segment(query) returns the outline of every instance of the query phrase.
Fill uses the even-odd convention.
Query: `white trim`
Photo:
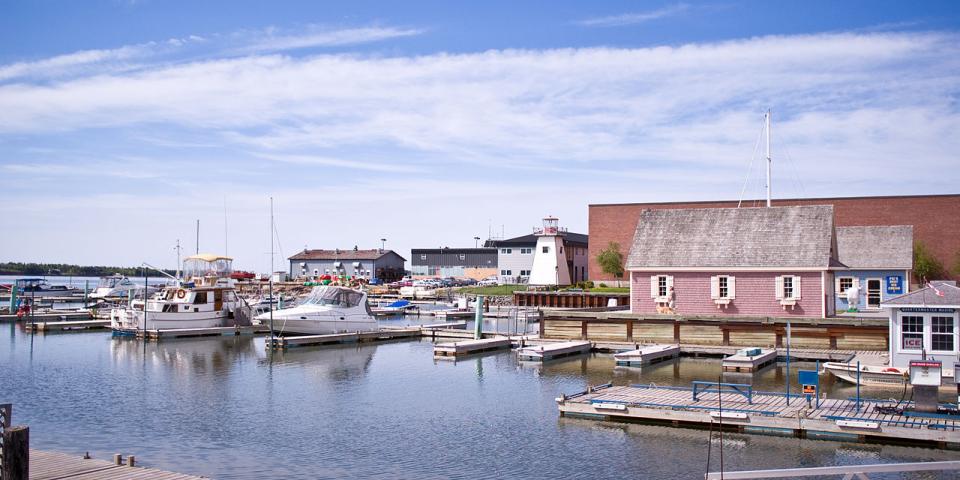
[[[665,266],[661,267],[628,267],[627,271],[644,272],[669,272],[673,271],[694,272],[796,272],[818,272],[831,270],[830,268],[822,267],[723,267],[680,267]]]
[[[895,309],[906,308],[935,308],[956,309],[960,309],[960,305],[944,305],[930,304],[932,305],[924,304],[891,304],[881,303],[881,308],[891,308]],[[909,313],[917,313],[915,312],[906,312]]]
[[[827,314],[827,307],[826,284],[826,272],[821,272],[821,317],[826,318]],[[836,299],[831,297],[830,301],[836,303]]]
[[[863,289],[864,297],[864,303],[863,307],[867,310],[879,310],[883,301],[884,293],[884,280],[881,276],[880,278],[874,277],[864,277],[864,285]],[[876,307],[870,306],[869,299],[869,281],[879,281],[879,287],[880,303],[879,301]]]

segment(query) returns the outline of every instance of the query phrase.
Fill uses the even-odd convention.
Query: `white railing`
[[[960,470],[960,461],[942,461],[938,462],[924,462],[838,466],[765,470],[722,472],[710,472],[705,475],[705,480],[720,479],[728,480],[745,479],[790,478],[835,475],[843,475],[844,480],[856,478],[860,480],[869,479],[868,473],[914,472],[919,471],[935,471]]]

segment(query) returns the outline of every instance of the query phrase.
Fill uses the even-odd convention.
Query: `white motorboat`
[[[133,281],[124,275],[116,274],[109,276],[101,277],[98,285],[88,297],[98,299],[122,297],[127,297],[132,293],[142,295],[141,291],[144,289],[144,284]],[[147,285],[148,295],[156,292],[160,289],[154,285]]]
[[[184,274],[187,281],[167,287],[146,300],[146,309],[142,299],[135,299],[126,307],[111,309],[111,326],[115,332],[126,333],[138,330],[205,328],[237,325],[239,319],[248,318],[245,306],[235,293],[233,279],[229,278],[232,262],[232,258],[209,254],[190,256],[184,260]]]
[[[909,368],[901,368],[884,365],[872,365],[860,364],[859,379],[860,385],[865,386],[890,387],[901,387],[910,381]],[[857,364],[834,362],[827,362],[822,364],[823,368],[840,380],[856,385],[858,376]],[[942,378],[945,386],[955,385],[955,380],[950,369],[944,369]]]
[[[307,334],[328,334],[350,332],[369,332],[378,330],[378,324],[368,304],[365,292],[344,287],[327,285],[315,287],[296,307],[273,311],[273,323],[275,331],[284,334],[290,333]],[[258,315],[255,319],[265,325],[270,324],[270,312]]]

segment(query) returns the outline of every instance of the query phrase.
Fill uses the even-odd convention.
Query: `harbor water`
[[[146,343],[96,332],[32,335],[13,324],[0,324],[0,402],[14,403],[14,423],[30,425],[31,447],[106,458],[115,453],[134,454],[143,465],[222,479],[287,478],[533,478],[614,478],[701,479],[707,468],[708,431],[559,418],[554,397],[583,390],[587,385],[647,383],[688,386],[692,380],[716,380],[721,374],[720,359],[686,358],[641,368],[616,367],[612,355],[592,354],[537,365],[518,361],[514,352],[506,351],[453,361],[433,359],[431,342],[423,340],[297,349],[269,354],[261,337],[219,337]],[[724,465],[727,470],[781,468],[956,459],[959,452],[923,448],[849,443],[724,433]],[[728,381],[753,384],[757,390],[782,390],[785,374],[782,364],[753,375],[723,376]],[[920,472],[871,478],[956,478],[946,473]],[[856,389],[827,382],[824,387],[831,397],[853,396]],[[864,389],[864,395],[898,399],[901,391]],[[714,437],[710,470],[719,470],[719,444]]]

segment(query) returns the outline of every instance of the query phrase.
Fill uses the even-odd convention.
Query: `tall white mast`
[[[766,157],[767,161],[766,170],[766,206],[771,207],[771,167],[772,163],[771,154],[771,113],[769,108],[765,115],[766,143]]]

